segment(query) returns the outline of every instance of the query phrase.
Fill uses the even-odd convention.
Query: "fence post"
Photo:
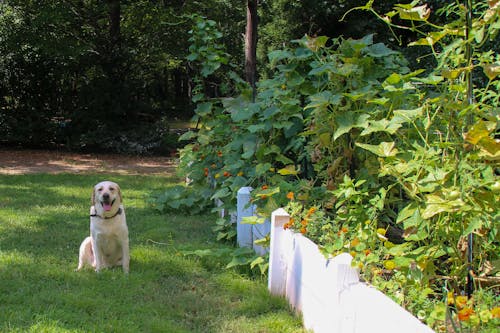
[[[252,224],[241,224],[243,217],[248,217],[253,216],[254,212],[254,206],[250,204],[251,197],[250,193],[252,189],[251,187],[243,187],[238,190],[237,195],[237,243],[239,247],[246,247],[253,248]]]
[[[285,295],[286,289],[286,282],[288,262],[287,252],[291,246],[287,241],[289,237],[285,234],[291,232],[283,228],[284,224],[288,222],[290,218],[289,214],[282,208],[279,208],[272,213],[271,218],[271,228],[269,261],[268,290],[275,295]]]

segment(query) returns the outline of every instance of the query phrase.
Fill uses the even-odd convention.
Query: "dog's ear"
[[[121,204],[122,202],[122,195],[121,190],[119,185],[117,185],[117,189],[118,195],[120,202]]]
[[[95,204],[95,194],[96,190],[95,192],[95,186],[92,191],[91,200],[91,206],[94,206]]]

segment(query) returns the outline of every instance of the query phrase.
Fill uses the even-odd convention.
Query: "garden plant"
[[[286,207],[292,219],[285,227],[302,233],[317,243],[327,257],[348,251],[364,279],[381,290],[437,331],[493,332],[500,326],[499,287],[500,283],[499,176],[500,143],[498,139],[499,121],[500,56],[493,50],[500,27],[500,1],[493,0],[464,6],[457,1],[434,10],[417,2],[396,5],[388,14],[377,13],[371,0],[355,10],[368,11],[385,22],[398,38],[397,29],[404,29],[421,36],[407,46],[423,55],[410,65],[400,52],[377,42],[373,33],[357,39],[306,36],[291,42],[291,46],[267,54],[273,74],[260,81],[255,102],[248,86],[232,71],[231,61],[217,41],[220,36],[215,22],[199,17],[191,33],[190,60],[199,73],[194,100],[199,131],[186,133],[182,138],[191,141],[181,153],[181,167],[190,182],[186,189],[179,189],[173,202],[171,192],[158,198],[159,207],[165,209],[218,199],[226,210],[234,207],[236,192],[242,186],[252,186],[254,201],[262,218],[268,217],[275,208]],[[224,72],[228,80],[221,85],[222,98],[208,97],[206,84],[215,72]],[[218,223],[219,230],[229,228],[231,224]],[[235,234],[225,231],[220,238],[229,238]]]

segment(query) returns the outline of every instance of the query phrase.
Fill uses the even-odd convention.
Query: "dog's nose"
[[[103,199],[108,200],[110,197],[109,193],[104,193],[103,195]]]

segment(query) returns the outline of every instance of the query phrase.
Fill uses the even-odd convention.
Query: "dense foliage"
[[[357,9],[372,13],[393,28],[405,28],[401,22],[411,22],[406,29],[423,35],[408,46],[429,48],[432,68],[413,69],[401,53],[375,41],[372,34],[358,39],[345,38],[307,37],[293,41],[293,46],[268,53],[271,76],[259,82],[257,99],[252,103],[250,90],[231,73],[231,65],[222,60],[219,65],[212,64],[225,53],[215,43],[220,36],[213,22],[199,23],[192,31],[192,43],[201,38],[212,41],[210,50],[193,43],[191,58],[204,66],[199,81],[221,70],[234,79],[230,93],[240,89],[240,94],[219,98],[208,96],[200,89],[197,98],[196,119],[203,124],[198,133],[185,134],[184,139],[195,140],[182,151],[181,168],[191,180],[191,186],[205,188],[205,198],[220,199],[228,208],[234,206],[235,192],[242,186],[252,186],[255,203],[264,218],[279,206],[286,206],[293,219],[287,226],[315,240],[327,255],[349,251],[365,279],[384,291],[438,331],[466,328],[488,332],[498,327],[499,221],[499,185],[498,96],[500,68],[499,56],[488,46],[497,41],[500,24],[500,4],[497,0],[475,5],[468,39],[464,30],[466,13],[462,6],[449,5],[437,12],[445,15],[440,24],[429,23],[430,9],[415,2],[409,5],[397,5],[385,15],[378,14],[371,1]],[[470,300],[463,296],[468,276],[474,280],[476,291]],[[467,80],[472,72],[475,77],[473,91]]]
[[[42,147],[62,147],[75,150],[101,150],[131,153],[167,153],[177,146],[176,141],[169,132],[173,120],[190,118],[193,113],[192,90],[197,69],[185,59],[189,53],[189,31],[197,15],[206,16],[215,22],[222,35],[220,40],[231,60],[234,72],[243,77],[243,35],[245,27],[245,3],[239,0],[191,1],[178,0],[174,1],[117,0],[97,1],[67,0],[63,1],[43,0],[34,1],[5,0],[0,2],[0,144]],[[363,4],[362,0],[351,1],[341,0],[304,1],[260,0],[259,5],[258,50],[259,77],[267,77],[271,71],[267,61],[267,53],[289,44],[290,40],[301,37],[305,33],[362,37],[367,27],[377,26],[376,19],[368,14],[354,15],[339,23],[340,17],[348,8]],[[212,96],[224,95],[225,74],[220,72],[204,79],[205,94]],[[389,41],[388,33],[379,33],[376,38]],[[388,9],[395,0],[378,5]]]
[[[0,143],[26,146],[51,147],[62,145],[75,150],[100,150],[133,153],[159,152],[167,153],[176,146],[176,140],[171,140],[168,129],[173,119],[188,119],[193,114],[190,99],[190,71],[185,60],[188,47],[188,30],[192,23],[190,16],[193,12],[206,13],[214,6],[220,6],[212,16],[222,22],[222,18],[228,19],[221,27],[225,33],[237,31],[244,22],[244,16],[238,1],[213,1],[209,7],[204,2],[124,1],[24,1],[11,0],[0,3]],[[231,50],[240,49],[241,43],[237,37],[233,43],[227,43]]]

